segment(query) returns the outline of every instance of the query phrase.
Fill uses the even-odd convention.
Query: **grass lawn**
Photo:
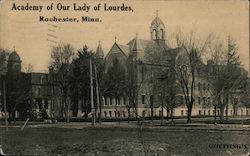
[[[69,154],[82,155],[120,155],[118,156],[127,155],[160,155],[164,156],[171,155],[188,155],[192,156],[205,155],[240,155],[249,152],[250,138],[250,132],[238,132],[234,131],[230,132],[218,131],[214,132],[204,131],[183,131],[148,129],[141,132],[136,128],[122,128],[94,127],[96,128],[88,127],[80,129],[71,128],[45,127],[33,128],[27,127],[24,131],[20,131],[20,128],[11,127],[7,133],[4,128],[0,128],[2,139],[1,137],[1,142],[4,152],[11,155],[19,154],[24,155],[32,155],[36,154],[43,155]],[[234,144],[234,147],[227,148],[223,147],[217,147],[224,144]],[[241,147],[242,144],[247,145],[247,148]],[[209,148],[209,144],[216,145]]]

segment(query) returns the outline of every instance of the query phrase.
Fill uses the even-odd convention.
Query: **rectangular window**
[[[113,100],[111,96],[110,99],[110,105],[113,105]]]
[[[199,115],[201,115],[201,110],[199,110]]]
[[[206,88],[206,83],[203,83],[203,89],[205,92]]]
[[[107,104],[107,98],[103,96],[104,105],[106,106]]]
[[[206,110],[204,110],[204,115],[206,115]]]
[[[109,113],[110,117],[112,117],[112,112],[110,110]]]
[[[181,98],[181,104],[184,104],[184,97],[183,96],[179,97]]]
[[[198,97],[198,104],[201,104],[201,99],[202,98]]]
[[[152,94],[150,97],[150,106],[152,107],[153,106],[154,98]]]
[[[198,85],[198,89],[200,92],[201,88],[201,83],[199,81]]]
[[[203,103],[205,106],[206,102],[206,97],[203,97]]]
[[[145,104],[145,95],[140,96],[142,97],[142,104]]]
[[[210,97],[207,97],[207,103],[210,104],[211,104]]]
[[[159,113],[159,116],[162,116],[162,111],[160,109]]]
[[[106,119],[107,116],[106,111],[104,111],[104,116]]]
[[[208,110],[208,115],[210,115],[210,110]]]
[[[125,111],[123,111],[123,117],[125,117]]]

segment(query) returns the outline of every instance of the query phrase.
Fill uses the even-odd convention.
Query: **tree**
[[[240,63],[239,55],[237,53],[237,48],[236,44],[232,41],[230,37],[228,37],[228,45],[227,49],[223,47],[222,41],[216,40],[210,44],[209,49],[211,54],[211,58],[208,65],[208,74],[207,78],[210,84],[212,85],[211,94],[214,100],[215,118],[216,122],[216,110],[218,106],[220,110],[220,121],[224,121],[224,111],[226,106],[226,115],[228,120],[228,107],[230,98],[231,96],[231,102],[234,108],[234,115],[236,111],[236,106],[238,103],[238,96],[240,96],[241,92],[243,86],[246,81],[246,74],[241,70]]]
[[[117,58],[115,58],[112,63],[112,65],[108,68],[106,74],[105,72],[103,80],[104,88],[103,93],[105,96],[114,97],[115,97],[115,103],[116,113],[117,111],[117,106],[119,99],[119,97],[124,97],[126,96],[127,82],[125,70],[126,69],[122,66]],[[119,116],[118,112],[115,117]]]
[[[176,59],[176,64],[175,69],[178,81],[182,91],[184,95],[185,101],[187,108],[188,113],[187,116],[187,123],[191,123],[191,117],[193,105],[195,100],[194,95],[195,97],[195,86],[197,78],[197,67],[201,64],[202,60],[202,55],[205,51],[210,40],[210,35],[208,36],[204,42],[196,37],[195,33],[191,32],[191,34],[186,36],[182,35],[182,33],[178,33],[176,36],[176,40],[179,51],[179,53]]]
[[[150,64],[153,68],[151,68],[152,72],[154,72],[154,80],[159,80],[157,81],[151,81],[152,87],[150,88],[152,88],[151,92],[156,93],[158,94],[160,90],[161,97],[161,101],[159,101],[161,104],[162,113],[161,118],[163,124],[163,109],[167,108],[167,121],[169,116],[170,110],[171,112],[171,116],[173,120],[173,110],[175,106],[176,108],[176,89],[175,65],[174,67],[175,61],[174,62],[176,54],[172,50],[167,47],[165,43],[161,42],[155,42],[148,45],[145,50],[145,61]],[[151,118],[153,118],[153,100],[151,100]]]
[[[69,82],[68,84],[69,79],[70,65],[74,57],[74,51],[73,47],[69,44],[63,44],[61,43],[55,47],[54,46],[51,50],[51,61],[49,67],[49,69],[51,77],[52,84],[59,88],[59,91],[53,93],[58,97],[61,97],[61,102],[59,108],[59,114],[61,117],[66,116],[66,110],[68,110],[67,113],[69,117],[69,111],[70,105],[69,98]],[[55,107],[56,103],[54,103]]]

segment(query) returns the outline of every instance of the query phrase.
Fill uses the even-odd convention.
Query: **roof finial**
[[[15,52],[15,44],[13,47],[13,48]]]
[[[159,10],[156,10],[155,15],[156,13],[156,17],[158,17],[158,14]]]
[[[117,37],[115,35],[115,44],[117,41]]]

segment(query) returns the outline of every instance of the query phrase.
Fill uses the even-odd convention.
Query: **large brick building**
[[[175,83],[171,86],[175,89],[175,97],[174,101],[175,105],[172,109],[173,116],[187,116],[187,108],[184,102],[184,96],[180,88],[177,84],[176,78],[173,76],[174,74],[168,66],[174,65],[180,56],[183,54],[181,49],[168,47],[167,42],[165,25],[161,19],[157,16],[152,22],[150,28],[151,38],[150,40],[140,39],[138,34],[125,45],[115,42],[104,59],[108,69],[112,64],[113,60],[116,59],[123,65],[127,72],[129,71],[127,64],[126,64],[131,57],[136,61],[135,76],[136,74],[136,99],[137,109],[132,109],[131,116],[135,116],[137,113],[139,117],[146,116],[151,116],[152,112],[154,116],[161,116],[162,111],[161,104],[163,103],[164,107],[163,112],[164,116],[167,116],[168,109],[167,108],[171,100],[169,98],[169,91],[162,100],[161,96],[162,92],[161,87],[160,74],[163,70],[173,77],[173,81],[168,83]],[[205,73],[207,73],[212,63],[208,61],[207,65],[201,62],[197,71],[197,75],[198,75],[195,86],[195,101],[192,112],[193,117],[201,115],[211,116],[215,114],[220,115],[220,111],[218,108],[215,113],[212,99],[210,91],[212,87],[207,80]],[[103,96],[102,116],[106,118],[123,117],[127,117],[128,113],[129,97],[119,97],[117,101],[116,97]],[[153,64],[149,63],[145,52],[147,51],[147,47],[157,43],[165,44],[167,58],[169,63],[167,67],[161,66],[159,62]],[[238,104],[235,114],[239,115],[250,115],[250,109]],[[233,106],[231,100],[229,100],[230,105],[228,107],[228,115],[230,116],[234,114]],[[103,51],[99,45],[97,49],[97,53],[102,53],[103,57]],[[246,74],[246,72],[243,68],[239,74]],[[227,110],[225,109],[225,115]]]

